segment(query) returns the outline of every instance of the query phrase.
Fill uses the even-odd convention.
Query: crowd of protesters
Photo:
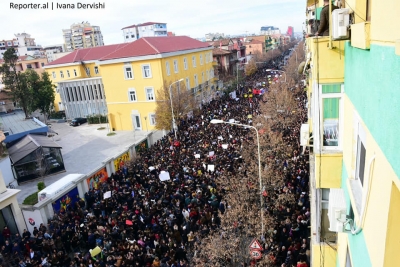
[[[245,167],[241,154],[243,144],[249,141],[248,128],[232,127],[222,132],[210,123],[211,119],[233,120],[238,123],[251,124],[251,119],[248,115],[256,116],[260,114],[261,96],[243,97],[247,88],[268,88],[270,81],[268,74],[273,78],[278,74],[264,71],[272,66],[265,66],[239,87],[236,97],[222,94],[189,117],[180,119],[176,140],[173,131],[148,148],[144,149],[133,164],[115,173],[105,182],[85,193],[85,197],[66,209],[61,211],[46,225],[42,224],[31,233],[25,229],[22,236],[11,236],[8,229],[3,229],[1,255],[2,266],[81,266],[98,267],[115,266],[119,267],[140,266],[165,267],[189,266],[190,256],[187,251],[193,251],[194,245],[211,231],[217,229],[228,206],[223,197],[227,188],[218,181],[223,178],[235,175],[237,169]],[[308,238],[309,234],[308,228],[310,216],[308,197],[308,173],[307,154],[300,155],[297,141],[301,121],[285,132],[285,141],[294,148],[293,155],[283,164],[285,185],[275,189],[274,194],[285,194],[290,193],[296,196],[296,205],[276,207],[267,205],[274,196],[265,196],[266,211],[277,218],[277,222],[266,235],[263,241],[264,253],[269,253],[273,263],[278,266],[308,266],[306,252],[309,248]],[[306,120],[304,107],[305,95],[298,95],[299,111],[305,114],[302,119]],[[111,198],[104,199],[104,192],[112,191]],[[160,177],[161,173],[170,175],[161,181]]]

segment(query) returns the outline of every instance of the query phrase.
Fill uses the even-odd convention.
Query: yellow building
[[[155,123],[156,91],[171,83],[182,79],[185,86],[191,90],[198,101],[209,101],[215,91],[214,74],[212,63],[212,48],[207,44],[185,36],[172,36],[170,37],[145,37],[133,42],[129,43],[77,50],[72,53],[49,64],[46,69],[53,78],[53,82],[57,85],[56,103],[55,104],[56,110],[65,110],[67,118],[86,117],[90,115],[107,114],[111,127],[116,130],[154,130]]]
[[[306,39],[308,60],[306,65],[309,105],[309,122],[304,128],[302,139],[304,144],[312,149],[310,160],[311,220],[311,266],[341,267],[398,266],[400,262],[400,253],[396,252],[400,244],[400,180],[400,155],[397,150],[400,146],[398,135],[400,128],[397,116],[400,111],[399,98],[400,70],[400,32],[391,30],[399,22],[400,2],[396,0],[371,1],[367,0],[353,0],[344,2],[337,11],[332,13],[330,23],[330,35],[325,37],[311,37]],[[318,19],[324,1],[307,0],[308,19]],[[351,27],[351,35],[347,31]]]

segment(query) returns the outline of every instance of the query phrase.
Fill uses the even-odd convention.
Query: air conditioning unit
[[[332,12],[332,39],[337,40],[341,40],[348,39],[350,38],[349,31],[349,26],[350,18],[349,14],[350,10],[348,8],[345,8],[341,9],[337,9]]]
[[[344,190],[335,188],[330,188],[329,198],[328,211],[328,216],[330,224],[329,227],[329,231],[336,232],[344,232],[347,219],[346,217],[347,215],[347,210],[346,206]]]
[[[307,146],[308,144],[309,136],[310,138],[309,125],[307,124],[303,124],[301,125],[300,134],[300,145],[303,146]]]

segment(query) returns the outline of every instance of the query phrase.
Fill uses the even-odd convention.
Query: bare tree
[[[172,103],[174,114],[175,119],[178,125],[179,123],[179,118],[185,117],[197,107],[193,91],[187,89],[184,83],[177,83],[171,86]],[[155,110],[156,117],[156,129],[161,130],[168,129],[172,129],[172,115],[171,106],[170,87],[171,83],[164,82],[164,87],[160,88],[156,93],[156,112]]]

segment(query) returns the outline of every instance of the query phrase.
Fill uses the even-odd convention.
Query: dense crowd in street
[[[121,267],[136,266],[169,267],[188,266],[193,250],[201,243],[200,239],[219,227],[221,219],[229,205],[224,200],[224,195],[229,188],[219,181],[227,177],[234,177],[238,169],[246,167],[241,154],[243,146],[254,141],[250,138],[249,129],[228,126],[222,131],[209,122],[213,119],[233,120],[239,123],[251,125],[252,121],[248,115],[257,116],[260,112],[263,96],[243,97],[248,88],[267,89],[269,84],[268,75],[274,77],[280,74],[264,71],[275,66],[268,65],[258,71],[241,85],[233,98],[228,95],[221,95],[202,107],[200,111],[187,118],[181,118],[176,140],[172,131],[148,149],[144,150],[128,170],[115,173],[96,190],[92,189],[85,194],[85,198],[58,214],[46,225],[41,225],[32,233],[25,231],[23,236],[10,236],[4,230],[1,251],[3,266],[10,264],[21,267],[38,266],[82,266],[97,267],[114,266]],[[293,146],[293,153],[282,166],[284,186],[275,189],[274,194],[294,194],[297,204],[277,207],[269,204],[275,196],[271,195],[265,196],[265,211],[277,218],[276,225],[269,227],[263,243],[264,251],[276,266],[308,266],[307,252],[309,248],[308,229],[310,217],[308,197],[308,172],[307,153],[301,155],[298,141],[300,124],[306,120],[305,97],[302,93],[296,96],[298,103],[298,111],[302,113],[302,120],[285,130],[284,138],[288,145]],[[159,174],[167,172],[170,179],[161,181]],[[103,194],[108,191],[112,192],[111,198],[104,199]]]

